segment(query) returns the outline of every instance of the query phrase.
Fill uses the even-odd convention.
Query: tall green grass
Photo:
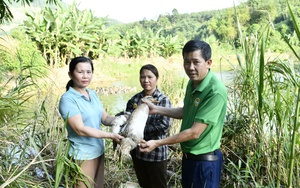
[[[240,33],[240,40],[242,45],[242,49],[237,58],[239,63],[236,68],[234,81],[229,88],[230,92],[228,118],[224,133],[225,173],[224,187],[296,187],[300,185],[299,180],[299,167],[300,163],[299,142],[299,78],[299,57],[287,38],[285,40],[297,57],[297,61],[293,62],[288,59],[281,59],[278,57],[267,58],[267,53],[270,30],[275,28],[270,25],[266,26],[263,32],[257,36],[245,37]],[[295,29],[299,40],[298,23],[293,19]],[[288,4],[291,17],[294,17]]]
[[[40,169],[46,169],[43,160],[51,163],[51,159],[44,159],[41,155],[42,153],[47,151],[49,144],[42,145],[40,134],[35,134],[36,132],[40,132],[40,130],[35,130],[36,124],[40,121],[44,121],[40,118],[36,118],[38,113],[42,112],[43,109],[33,109],[32,106],[35,92],[31,92],[38,89],[38,85],[35,78],[41,78],[38,71],[36,71],[35,67],[28,65],[30,62],[25,65],[20,63],[19,72],[14,76],[7,76],[4,84],[0,86],[1,87],[0,100],[0,104],[1,114],[0,112],[1,155],[0,155],[2,164],[1,167],[1,187],[20,187],[30,185],[35,185],[35,182],[30,181],[30,177],[31,173],[26,173],[30,171],[38,174]],[[22,61],[22,57],[16,54],[20,61]],[[44,174],[49,178],[48,170]],[[34,55],[33,55],[31,60],[34,61]],[[39,146],[39,150],[35,149]]]

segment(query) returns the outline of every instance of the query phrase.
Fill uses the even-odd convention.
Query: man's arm
[[[189,129],[187,129],[175,135],[165,138],[166,139],[156,140],[142,141],[142,143],[140,145],[140,151],[143,152],[150,152],[156,148],[157,147],[164,145],[170,145],[194,139],[196,139],[203,133],[207,126],[206,124],[194,122],[193,126]]]
[[[158,106],[155,105],[149,101],[145,100],[142,99],[143,102],[147,104],[150,110],[149,113],[152,114],[158,114],[170,117],[176,119],[182,119],[183,115],[183,107],[173,108]]]

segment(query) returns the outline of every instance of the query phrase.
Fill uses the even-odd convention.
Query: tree
[[[84,10],[80,11],[74,2],[71,6],[63,7],[61,3],[57,3],[56,9],[53,9],[46,7],[39,12],[33,13],[31,14],[27,13],[28,19],[24,21],[23,27],[24,27],[27,34],[31,40],[35,41],[40,51],[42,52],[43,56],[51,67],[55,66],[59,66],[64,63],[68,64],[68,59],[76,56],[83,55],[87,56],[91,58],[98,57],[103,50],[103,47],[106,43],[107,38],[109,38],[108,31],[105,18],[96,18],[91,11]]]
[[[13,17],[13,15],[10,10],[9,6],[13,3],[20,3],[20,1],[23,6],[27,5],[30,6],[30,4],[34,2],[36,0],[8,0],[8,3],[7,3],[3,0],[1,0],[0,3],[0,24],[2,24],[7,21],[9,22],[12,21]],[[46,0],[46,4],[57,4],[58,0]]]

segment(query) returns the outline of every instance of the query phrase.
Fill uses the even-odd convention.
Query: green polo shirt
[[[221,139],[223,126],[225,119],[226,112],[227,106],[227,92],[224,83],[219,80],[210,70],[204,80],[200,83],[196,89],[193,89],[193,82],[190,80],[187,85],[186,92],[184,100],[184,109],[182,123],[180,132],[192,127],[195,121],[196,122],[207,124],[207,127],[204,131],[199,138],[180,143],[183,152],[188,153],[196,154],[201,154],[213,151],[220,148]]]

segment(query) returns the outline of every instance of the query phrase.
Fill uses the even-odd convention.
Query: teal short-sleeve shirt
[[[101,101],[100,101],[96,92],[92,90],[88,89],[87,90],[89,94],[90,100],[89,100],[83,95],[78,92],[71,87],[70,87],[68,91],[62,95],[59,104],[59,111],[64,120],[71,117],[76,115],[81,114],[84,125],[100,130],[101,120],[103,108]],[[69,125],[66,126],[68,133],[68,138],[71,144],[69,152],[70,156],[77,160],[88,160],[93,159],[98,157],[104,153],[104,146],[102,138],[95,138],[77,135]]]
[[[195,139],[184,142],[181,143],[182,152],[195,154],[197,155],[213,151],[220,148],[220,142],[222,134],[223,126],[225,120],[227,105],[227,91],[225,86],[210,70],[204,80],[200,83],[196,89],[193,88],[193,82],[190,80],[187,85],[186,92],[184,100],[184,109],[182,123],[180,132],[192,127],[195,121],[196,122],[207,124],[207,127],[197,140]]]

